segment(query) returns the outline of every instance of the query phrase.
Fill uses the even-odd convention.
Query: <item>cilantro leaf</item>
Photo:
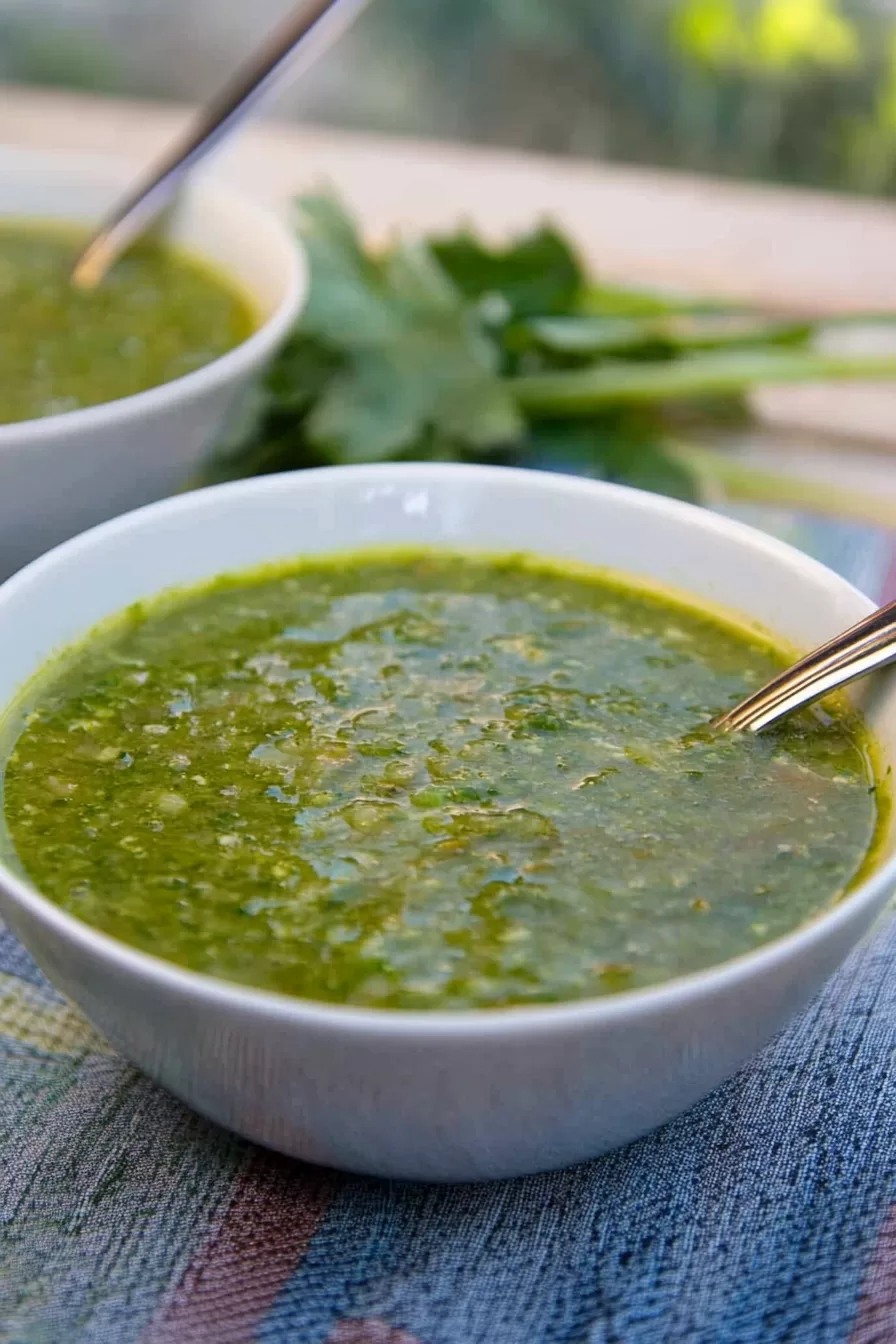
[[[589,283],[573,251],[556,231],[545,227],[504,248],[490,248],[468,232],[429,242],[398,242],[379,255],[365,248],[350,217],[331,195],[312,195],[298,203],[298,221],[309,263],[309,294],[300,322],[206,471],[205,481],[323,465],[387,460],[496,461],[583,474],[697,501],[707,479],[724,480],[743,495],[748,472],[715,451],[669,440],[698,431],[702,444],[750,417],[748,394],[759,382],[896,375],[893,357],[837,355],[815,347],[816,324],[773,320],[727,306]],[[774,482],[751,475],[762,499],[774,497]],[[779,489],[792,499],[794,487],[784,482]]]
[[[607,479],[639,489],[669,496],[693,503],[702,503],[699,482],[694,472],[672,455],[659,440],[646,440],[626,444],[624,440],[617,439],[616,450],[607,461]]]
[[[401,244],[381,259],[365,255],[352,223],[333,198],[317,196],[302,202],[300,229],[309,260],[311,285],[300,330],[341,356],[341,365],[323,385],[305,426],[308,442],[334,462],[371,462],[401,456],[430,433],[486,451],[516,438],[523,427],[514,399],[500,377],[501,352],[494,340],[484,331],[476,313],[424,244]]]
[[[505,248],[490,249],[469,232],[430,243],[431,251],[464,297],[484,304],[487,313],[490,301],[497,299],[506,319],[511,320],[568,313],[575,305],[585,283],[583,271],[575,254],[563,238],[551,228],[544,227]]]
[[[364,253],[351,219],[335,199],[327,195],[304,196],[297,204],[298,232],[304,244],[308,266],[308,290],[300,322],[300,331],[339,351],[367,346],[393,337],[399,324],[398,316],[391,308],[380,265]]]
[[[547,470],[560,471],[623,484],[693,502],[700,502],[700,484],[696,474],[670,451],[648,424],[641,425],[619,418],[615,422],[611,420],[577,424],[573,421],[555,421],[543,422],[532,428],[521,446],[519,462],[524,465]]]

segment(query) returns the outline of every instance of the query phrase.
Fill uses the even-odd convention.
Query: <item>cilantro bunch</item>
[[[312,194],[297,202],[297,224],[309,263],[309,296],[302,318],[230,440],[222,445],[206,476],[207,481],[323,465],[405,460],[486,461],[584,474],[700,502],[719,484],[737,496],[802,503],[892,523],[887,504],[747,470],[713,446],[713,436],[749,419],[747,394],[761,383],[896,376],[896,357],[841,356],[818,349],[819,326],[592,283],[568,242],[546,226],[504,248],[490,249],[470,233],[424,241],[399,240],[379,254],[366,249],[353,222],[333,196]]]

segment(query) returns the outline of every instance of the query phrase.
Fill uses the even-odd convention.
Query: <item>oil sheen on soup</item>
[[[317,1000],[389,1008],[457,1009],[572,1000],[650,985],[724,961],[788,932],[841,896],[866,861],[884,801],[870,774],[868,741],[855,715],[808,713],[760,736],[712,736],[705,725],[782,665],[781,654],[734,625],[616,579],[517,556],[495,558],[433,553],[367,553],[230,578],[131,610],[59,661],[44,678],[5,768],[5,817],[16,860],[40,891],[80,919],[137,948],[231,981]]]

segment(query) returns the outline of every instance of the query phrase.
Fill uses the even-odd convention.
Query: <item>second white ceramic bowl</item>
[[[285,338],[298,315],[306,289],[302,255],[289,229],[271,212],[218,185],[200,179],[189,183],[165,223],[164,234],[173,244],[209,264],[248,298],[258,317],[258,328],[248,340],[198,371],[142,393],[102,405],[0,427],[0,579],[45,550],[91,525],[176,491],[216,441],[236,405]],[[136,178],[135,166],[109,159],[0,149],[0,221],[69,221],[86,225],[95,223]]]
[[[393,1177],[458,1180],[515,1175],[572,1163],[633,1139],[691,1105],[734,1071],[808,1002],[881,910],[896,879],[892,834],[880,868],[837,906],[787,937],[724,965],[650,989],[584,1002],[504,1010],[420,1013],[338,1007],[249,990],[177,968],[112,940],[61,911],[5,866],[0,868],[0,910],[47,975],[127,1057],[197,1110],[258,1142],[313,1162]],[[482,550],[534,552],[623,570],[732,609],[800,648],[817,644],[868,612],[873,605],[837,576],[794,550],[737,523],[657,496],[558,476],[479,467],[398,465],[316,471],[234,484],[163,502],[101,526],[40,559],[0,588],[0,710],[55,651],[77,640],[104,617],[162,590],[286,557],[374,545],[435,544]],[[896,763],[896,684],[884,679],[870,716],[885,764]]]

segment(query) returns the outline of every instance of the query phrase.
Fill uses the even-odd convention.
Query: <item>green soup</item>
[[[360,555],[230,579],[129,612],[51,670],[6,765],[5,818],[21,866],[44,894],[78,917],[133,946],[225,979],[320,1000],[398,1008],[464,1008],[573,999],[642,986],[717,963],[787,932],[841,896],[868,856],[880,814],[865,739],[855,718],[806,715],[760,737],[713,737],[704,725],[781,666],[779,654],[732,625],[622,583],[515,557],[499,560],[429,554]]]
[[[246,302],[197,263],[167,248],[149,244],[139,245],[113,267],[97,290],[77,291],[70,282],[71,264],[83,235],[73,230],[19,224],[0,227],[0,424],[66,412],[132,395],[188,374],[226,353],[250,335],[256,323]]]

